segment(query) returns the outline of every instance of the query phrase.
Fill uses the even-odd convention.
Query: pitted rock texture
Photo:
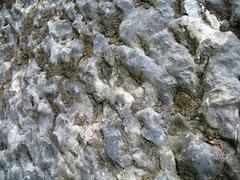
[[[0,179],[13,180],[23,179],[30,180],[66,179],[89,180],[144,180],[148,179],[167,180],[191,180],[240,179],[240,24],[240,0],[87,0],[1,0],[0,5]]]

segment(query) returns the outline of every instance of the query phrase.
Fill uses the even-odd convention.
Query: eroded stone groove
[[[181,180],[240,179],[240,108],[240,42],[239,38],[240,6],[239,0],[116,0],[7,0],[2,0],[0,4],[0,179],[12,180],[21,179],[40,179],[123,180],[128,179],[133,180],[158,179]]]

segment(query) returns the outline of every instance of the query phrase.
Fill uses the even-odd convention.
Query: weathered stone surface
[[[220,150],[216,148],[214,148],[207,144],[197,140],[191,140],[184,148],[179,158],[178,157],[178,162],[180,173],[180,177],[181,175],[185,178],[192,179],[216,179],[221,176],[223,167],[223,163],[221,159],[222,154]]]
[[[203,180],[216,179],[240,179],[240,150],[239,99],[240,79],[239,0],[129,0],[75,0],[30,0],[26,1],[16,0],[0,1],[0,179],[14,180],[19,179],[68,179],[99,180],[126,179],[135,180],[156,179],[160,180],[197,179]]]
[[[213,127],[219,130],[219,133],[225,138],[230,139],[234,141],[238,141],[239,137],[239,110],[238,106],[239,100],[239,65],[240,51],[239,47],[240,43],[239,39],[235,35],[231,35],[227,40],[220,48],[217,53],[214,54],[209,62],[206,75],[204,81],[204,87],[205,91],[204,100],[204,113],[206,117],[207,122]],[[211,75],[207,73],[211,71]]]

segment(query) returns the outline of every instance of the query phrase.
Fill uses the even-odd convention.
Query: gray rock
[[[147,10],[139,9],[137,9],[125,17],[119,28],[119,30],[120,38],[127,44],[133,47],[141,47],[141,43],[139,38],[149,37],[153,34],[167,28],[168,23],[170,19],[162,17],[161,13],[157,11],[152,8],[151,8]]]
[[[186,14],[187,14],[192,17],[199,18],[201,13],[200,5],[197,0],[189,1],[191,0],[185,0],[187,1],[183,1],[181,4],[182,10],[181,8],[181,13]]]
[[[98,5],[96,0],[77,0],[76,3],[77,6],[81,12],[82,13],[84,14],[86,18],[90,19],[94,19],[96,18],[97,8]]]
[[[238,133],[239,129],[238,120],[239,116],[238,109],[237,105],[239,101],[239,92],[238,90],[239,86],[238,73],[239,65],[238,61],[239,57],[239,45],[240,41],[234,34],[220,47],[219,51],[212,56],[207,69],[207,73],[204,80],[204,91],[206,92],[204,96],[204,107],[203,111],[206,117],[207,122],[213,127],[216,128],[223,137],[234,141],[238,141]]]
[[[207,8],[208,8],[213,11],[217,13],[221,16],[225,16],[229,17],[231,9],[230,1],[226,0],[207,0],[206,3]]]
[[[165,67],[169,75],[174,77],[178,83],[178,85],[186,89],[193,94],[194,94],[196,87],[198,84],[198,80],[196,74],[197,67],[195,64],[193,59],[186,48],[180,44],[176,43],[175,39],[174,39],[168,32],[164,31],[154,35],[148,40],[146,40],[147,52],[149,57],[154,58],[156,62],[161,68]],[[176,67],[176,64],[178,68],[174,68]]]
[[[222,175],[223,163],[221,159],[222,155],[220,150],[198,140],[191,140],[184,148],[181,154],[178,158],[178,162],[180,173],[183,177],[187,177],[190,179],[215,179]]]
[[[97,12],[99,16],[98,19],[98,23],[101,28],[102,33],[107,37],[116,36],[118,35],[118,28],[122,20],[122,16],[123,16],[115,6],[113,3],[109,2],[102,2],[104,3],[99,3],[98,7]]]
[[[216,0],[218,1],[212,0],[207,0],[206,2],[206,6],[213,12],[217,14],[217,16],[221,17],[223,19],[227,19],[230,23],[230,25],[233,30],[239,38],[240,33],[238,28],[240,21],[240,4],[238,0],[229,1],[227,0]]]
[[[105,150],[108,157],[113,161],[118,163],[121,167],[125,168],[131,165],[131,157],[127,154],[125,153],[123,149],[124,147],[124,142],[122,141],[120,131],[115,128],[114,125],[110,125],[103,129],[103,130],[105,141],[106,146]]]
[[[226,166],[227,170],[226,173],[227,173],[229,178],[234,179],[239,179],[240,175],[240,169],[238,165],[240,162],[239,163],[239,158],[237,158],[237,157],[234,153],[233,151],[229,153],[228,154],[225,161]]]
[[[159,91],[159,94],[162,100],[167,103],[171,103],[172,99],[171,100],[172,95],[171,94],[173,93],[172,90],[177,84],[176,80],[173,77],[169,76],[168,71],[167,73],[166,69],[161,68],[155,64],[154,59],[150,58],[147,56],[141,51],[136,49],[133,49],[123,46],[119,48],[120,60],[132,74],[140,78],[140,79],[145,78],[155,85]]]
[[[7,180],[18,179],[23,179],[23,175],[20,167],[15,165],[16,166],[14,166],[10,169],[6,178]]]
[[[93,40],[93,51],[96,56],[101,56],[103,51],[104,47],[107,46],[107,41],[105,37],[101,34],[99,33],[100,34],[96,34],[95,38]]]
[[[162,172],[161,175],[160,174],[157,178],[157,180],[178,180],[179,178],[175,175],[171,173],[172,172],[165,170],[167,171]]]
[[[131,0],[78,0],[74,1],[64,0],[46,0],[10,1],[5,0],[0,2],[0,179],[37,179],[59,179],[108,180],[117,179],[121,180],[150,179],[168,180],[179,179],[240,179],[239,140],[239,78],[240,46],[239,37],[239,0],[214,0],[189,0],[179,1],[153,0],[149,1]]]
[[[117,0],[116,3],[119,8],[124,11],[124,15],[125,14],[131,13],[131,9],[132,11],[134,7],[134,3],[133,0]]]
[[[235,31],[239,38],[240,35],[239,28],[238,28],[240,24],[240,2],[236,0],[232,0],[234,1],[231,1],[232,5],[232,9],[231,13],[232,11],[231,21],[230,19],[231,25],[234,29],[235,27]]]
[[[77,15],[76,4],[72,2],[67,3],[64,7],[64,11],[67,15],[67,16],[71,21],[75,21],[73,20],[75,19]]]
[[[157,147],[161,147],[165,142],[166,137],[160,124],[161,124],[161,115],[153,111],[153,110],[149,108],[138,112],[136,115],[139,119],[145,125],[143,126],[147,128],[143,130],[142,135],[145,138],[149,141],[152,141]]]
[[[69,39],[73,38],[73,32],[72,28],[71,23],[65,20],[59,20],[55,22],[53,21],[49,21],[48,24],[49,34],[53,36],[54,37],[64,39],[62,40],[69,38]]]

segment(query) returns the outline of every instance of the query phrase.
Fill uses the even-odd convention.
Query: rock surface
[[[187,180],[240,179],[240,38],[240,0],[234,0],[81,0],[1,0],[0,5],[0,179],[12,180],[21,179],[42,179],[121,180],[143,180],[147,179],[170,180]]]

